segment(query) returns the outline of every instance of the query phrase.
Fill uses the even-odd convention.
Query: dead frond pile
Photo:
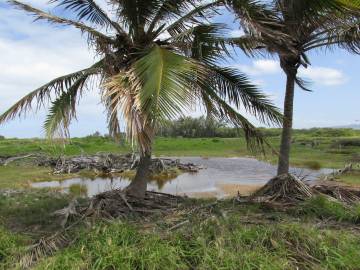
[[[310,186],[300,180],[295,176],[288,174],[284,174],[273,178],[264,186],[253,194],[250,198],[251,200],[266,201],[291,202],[302,201],[313,196],[313,193]]]
[[[360,191],[346,187],[344,187],[333,185],[317,185],[313,187],[314,191],[331,197],[336,199],[341,202],[348,204],[352,204],[356,203],[360,201]]]

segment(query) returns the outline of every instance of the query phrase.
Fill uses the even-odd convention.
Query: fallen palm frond
[[[356,203],[360,201],[360,191],[358,190],[353,189],[345,187],[338,186],[332,185],[317,185],[313,187],[313,190],[319,193],[324,194],[333,198],[334,198],[339,201],[348,204],[352,204]]]
[[[37,241],[34,245],[30,246],[25,254],[20,258],[19,262],[21,269],[29,269],[33,263],[37,262],[42,258],[53,254],[57,251],[69,245],[73,240],[68,237],[64,231],[60,231],[48,237],[44,237]]]

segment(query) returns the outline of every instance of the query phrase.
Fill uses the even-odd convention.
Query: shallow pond
[[[172,194],[184,195],[185,194],[191,197],[217,197],[219,198],[236,195],[238,191],[243,195],[250,193],[263,185],[276,174],[276,167],[268,163],[249,158],[212,158],[190,157],[183,157],[179,158],[173,158],[185,163],[190,162],[205,167],[197,173],[184,173],[171,180],[163,181],[153,181],[149,183],[148,188],[150,190],[159,191]],[[108,190],[122,188],[126,187],[129,183],[129,179],[122,177],[115,177],[113,178],[96,178],[92,179],[86,178],[77,178],[61,181],[54,181],[33,183],[32,187],[53,187],[60,188],[65,192],[69,191],[70,186],[75,185],[80,185],[85,186],[84,190],[86,190],[87,196],[92,196]],[[317,171],[307,169],[293,168],[290,170],[298,176],[305,176],[306,181],[313,181],[321,175],[331,173],[332,169],[324,169]]]

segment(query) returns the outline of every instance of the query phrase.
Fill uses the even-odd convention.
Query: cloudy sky
[[[0,0],[0,114],[16,101],[30,91],[40,86],[55,77],[87,67],[95,61],[93,55],[88,49],[85,38],[76,30],[69,27],[56,27],[40,22],[33,22],[31,17],[7,5],[5,0]],[[343,50],[313,52],[310,56],[313,65],[307,69],[303,69],[299,72],[303,78],[312,81],[311,88],[315,91],[310,93],[297,89],[295,103],[295,120],[294,124],[296,128],[303,128],[345,125],[360,122],[360,99],[359,82],[360,58]],[[268,94],[278,107],[282,108],[285,80],[277,59],[250,59],[239,52],[233,60],[225,64],[235,66],[244,72]],[[78,122],[73,123],[71,130],[71,136],[82,136],[98,131],[106,134],[106,126],[103,107],[99,102],[98,90],[94,89],[79,103]],[[46,114],[45,109],[35,113],[30,113],[26,118],[15,120],[0,126],[0,134],[9,137],[43,137],[42,123]],[[25,2],[49,11],[51,6],[46,5],[47,0],[23,0]],[[238,33],[232,17],[226,13],[215,20],[226,22],[234,28],[233,35]],[[191,115],[200,115],[202,111],[198,110]]]

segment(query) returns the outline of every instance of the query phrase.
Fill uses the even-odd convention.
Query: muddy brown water
[[[172,194],[181,195],[186,195],[190,197],[213,197],[222,198],[235,195],[238,191],[243,195],[249,194],[263,185],[270,179],[276,175],[276,167],[268,163],[249,158],[213,158],[191,157],[171,157],[185,163],[190,162],[205,167],[197,173],[184,173],[171,180],[161,181],[153,181],[149,183],[148,190],[159,191]],[[61,181],[55,181],[32,183],[33,187],[41,188],[48,187],[59,188],[64,192],[68,192],[70,187],[76,184],[86,186],[86,196],[90,197],[102,192],[114,189],[123,188],[127,186],[130,180],[124,177],[104,178],[77,178]],[[291,172],[299,176],[305,176],[306,181],[314,181],[321,175],[331,173],[332,169],[324,169],[317,171],[299,168],[292,168]]]

